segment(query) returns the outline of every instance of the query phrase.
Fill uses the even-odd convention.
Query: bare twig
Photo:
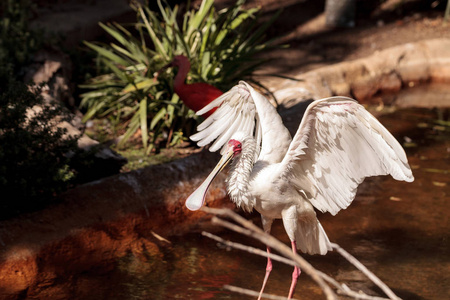
[[[268,254],[267,251],[265,251],[249,246],[243,245],[239,243],[229,241],[221,238],[208,232],[203,231],[202,234],[203,235],[218,242],[230,247],[248,252],[249,253],[265,257],[269,257],[274,260],[281,262],[288,265],[295,266],[296,264],[295,262],[291,260],[286,258],[272,253]]]
[[[228,290],[234,292],[246,295],[258,297],[259,296],[259,292],[234,286],[228,285],[224,285],[223,288]],[[262,298],[278,300],[287,300],[288,298],[280,296],[264,293],[261,296]],[[292,300],[296,300],[294,299],[292,298]]]
[[[268,253],[259,249],[253,247],[230,241],[226,240],[222,238],[207,232],[202,232],[202,236],[203,235],[218,242],[230,247],[248,252],[252,254],[269,257],[273,260],[281,262],[288,265],[294,266],[297,264],[291,260],[286,258],[272,253]],[[387,300],[388,298],[373,296],[368,295],[362,292],[358,292],[351,290],[346,284],[341,284],[331,277],[320,271],[316,270],[321,277],[327,282],[333,286],[343,295],[351,297],[355,299],[368,300]],[[250,295],[258,295],[258,291],[245,290],[253,293]]]
[[[228,209],[219,209],[204,207],[202,209],[207,212],[217,215],[228,217],[247,229],[244,229],[232,223],[220,219],[216,217],[212,217],[212,222],[220,225],[234,231],[241,233],[259,240],[283,255],[291,259],[319,285],[328,300],[337,299],[337,296],[318,274],[315,268],[299,255],[294,254],[291,249],[291,248],[282,243],[272,236],[266,233],[261,229],[246,219]]]
[[[350,289],[347,285],[339,283],[333,278],[318,270],[319,274],[323,277],[323,279],[332,285],[337,289],[338,289],[338,293],[351,297],[355,299],[370,300],[387,300],[388,298],[374,296],[368,295],[362,292],[363,291],[357,292],[356,292]]]
[[[168,243],[168,244],[172,244],[171,242],[158,234],[153,231],[150,231],[151,234],[156,238],[161,241]]]
[[[266,233],[256,225],[228,209],[218,209],[203,207],[202,209],[206,212],[216,215],[212,218],[212,222],[241,234],[249,236],[262,242],[268,246],[276,250],[285,257],[266,252],[252,247],[225,240],[209,233],[203,232],[204,235],[228,246],[255,254],[273,259],[289,265],[297,265],[315,281],[321,288],[328,299],[337,299],[337,297],[328,284],[334,286],[341,294],[352,297],[356,299],[373,300],[386,300],[387,298],[371,296],[364,293],[351,290],[347,285],[339,283],[331,277],[317,270],[299,255],[292,252],[290,248],[279,241],[272,236]],[[391,289],[354,257],[344,250],[339,245],[332,243],[332,247],[340,254],[362,272],[388,296],[392,300],[399,300],[400,298],[395,295]],[[216,217],[221,216],[229,218],[242,226],[240,226]],[[234,288],[244,290],[253,295],[258,295],[259,293],[255,291],[251,291],[235,287]]]
[[[400,298],[395,295],[393,291],[374,274],[369,270],[365,266],[349,253],[339,246],[338,244],[332,243],[332,247],[345,258],[363,273],[385,293],[390,299],[395,300],[399,300]]]

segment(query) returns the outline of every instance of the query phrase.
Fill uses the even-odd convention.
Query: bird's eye
[[[234,155],[237,155],[241,153],[242,149],[242,144],[240,142],[234,141],[233,145],[233,149]]]

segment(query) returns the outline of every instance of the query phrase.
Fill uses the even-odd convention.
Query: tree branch
[[[374,274],[369,270],[365,266],[349,253],[339,246],[338,244],[332,243],[332,247],[340,254],[358,269],[363,273],[385,293],[390,299],[395,300],[400,300],[400,298],[395,295],[393,291]]]
[[[228,209],[221,209],[202,207],[203,211],[216,215],[225,216],[233,220],[244,227],[246,229],[242,229],[238,226],[229,222],[220,219],[216,217],[212,217],[212,222],[220,225],[229,229],[254,238],[274,249],[286,257],[291,259],[319,285],[328,300],[336,300],[337,296],[318,274],[315,269],[315,268],[299,255],[294,254],[291,249],[291,248],[282,243],[272,236],[266,233],[261,229],[249,221]]]
[[[228,285],[224,285],[223,288],[228,290],[234,292],[246,295],[258,297],[259,296],[259,292],[234,286]],[[261,296],[261,298],[271,299],[278,300],[287,300],[288,298],[280,296],[269,294],[263,293]],[[294,300],[296,299],[291,299]]]
[[[248,246],[226,240],[207,232],[202,232],[203,235],[216,241],[233,248],[242,250],[254,254],[270,258],[292,266],[297,265],[315,281],[321,288],[327,299],[337,299],[337,297],[328,284],[333,286],[342,294],[356,299],[371,300],[385,300],[388,298],[367,295],[361,291],[357,292],[352,290],[346,285],[340,283],[331,277],[316,269],[298,254],[293,253],[290,248],[265,232],[260,228],[239,215],[228,209],[219,209],[203,207],[202,210],[215,215],[211,220],[213,223],[258,240],[270,247],[276,250],[285,257],[264,251]],[[332,247],[341,255],[369,278],[375,284],[392,300],[400,300],[387,285],[382,282],[379,278],[370,271],[360,262],[337,244],[332,243]],[[258,292],[231,286],[226,286],[226,289],[253,296],[258,296]],[[240,225],[235,224],[217,217],[218,216],[227,217]],[[265,295],[270,299],[285,299],[287,298],[271,295]]]
[[[291,260],[281,256],[271,253],[249,246],[227,240],[220,237],[212,234],[208,232],[203,231],[202,235],[214,240],[226,246],[248,252],[249,253],[265,257],[269,257],[273,260],[281,262],[288,265],[294,266],[297,264]],[[333,286],[343,295],[351,297],[355,299],[368,300],[387,300],[388,298],[367,295],[361,291],[357,292],[350,289],[347,285],[339,283],[333,278],[318,270],[316,270],[319,275],[327,282]],[[232,287],[236,289],[240,289],[240,291],[232,290],[241,293],[242,290],[248,291],[242,294],[253,295],[258,295],[258,292],[240,288],[238,287]],[[287,298],[282,297],[283,300]]]

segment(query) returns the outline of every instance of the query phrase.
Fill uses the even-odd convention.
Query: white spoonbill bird
[[[198,132],[191,137],[200,147],[215,141],[208,150],[213,151],[221,150],[222,157],[218,164],[197,190],[193,192],[186,202],[187,209],[198,210],[204,203],[207,190],[214,177],[231,161],[233,161],[227,181],[227,190],[233,203],[247,211],[255,209],[261,214],[263,229],[269,233],[274,219],[282,219],[284,227],[291,241],[292,249],[296,254],[297,248],[306,253],[323,255],[332,249],[328,238],[317,218],[314,208],[335,215],[342,209],[347,208],[353,200],[358,186],[365,177],[390,174],[394,179],[411,182],[414,180],[405,152],[399,143],[379,121],[353,99],[345,97],[332,97],[314,101],[308,107],[293,139],[274,106],[262,95],[242,80],[239,84],[204,107],[198,114],[203,114],[211,109],[219,107],[214,113],[198,126]],[[288,298],[292,297],[300,271],[296,266],[293,273]],[[266,273],[260,293],[260,298],[272,268],[272,261],[268,259]]]

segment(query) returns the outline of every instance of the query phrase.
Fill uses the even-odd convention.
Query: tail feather
[[[325,255],[327,252],[332,250],[331,244],[322,226],[318,220],[315,220],[315,222],[306,222],[299,219],[299,224],[298,229],[296,233],[296,240],[297,248],[301,250],[302,252],[310,254],[318,254]]]

